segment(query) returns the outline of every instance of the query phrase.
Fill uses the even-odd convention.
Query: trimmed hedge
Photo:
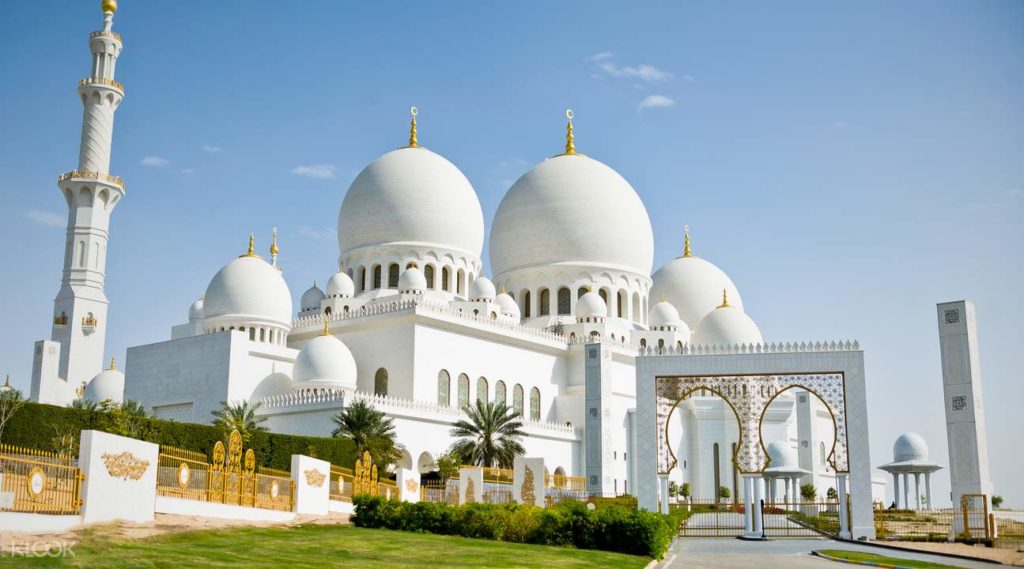
[[[413,531],[524,543],[575,547],[581,549],[595,549],[660,558],[664,556],[681,523],[681,516],[666,515],[609,505],[599,510],[589,510],[583,502],[565,501],[547,509],[517,504],[494,505],[490,504],[470,504],[457,506],[428,502],[415,503],[390,501],[380,497],[365,495],[354,498],[355,512],[352,521],[358,527]]]
[[[57,437],[71,434],[77,443],[81,430],[113,431],[110,415],[101,411],[91,411],[43,404],[27,403],[13,415],[3,431],[3,443],[50,451],[59,451]],[[303,454],[324,460],[340,466],[351,467],[356,460],[352,441],[335,438],[299,436],[255,431],[245,449],[253,448],[258,466],[290,470],[292,454]],[[210,425],[177,422],[154,419],[142,419],[136,438],[158,444],[164,444],[206,453],[209,457],[216,442],[225,440],[226,434],[223,429]]]

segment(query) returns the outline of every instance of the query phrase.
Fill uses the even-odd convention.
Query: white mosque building
[[[324,259],[326,285],[294,294],[282,276],[276,231],[266,258],[257,253],[254,238],[220,269],[188,312],[188,322],[172,327],[167,341],[129,348],[123,374],[112,364],[103,370],[107,302],[103,288],[109,216],[126,192],[122,181],[108,173],[114,114],[125,93],[113,76],[123,39],[111,29],[116,2],[106,0],[104,29],[91,35],[92,73],[77,86],[85,110],[79,167],[58,180],[70,210],[62,286],[55,302],[51,339],[36,342],[31,397],[62,406],[79,397],[140,401],[158,418],[207,424],[222,401],[259,403],[267,427],[276,432],[329,436],[334,426],[330,419],[351,401],[366,399],[393,419],[404,454],[401,466],[428,472],[453,441],[448,432],[473,400],[504,401],[523,417],[527,456],[542,456],[550,472],[578,475],[586,471],[588,441],[598,437],[614,457],[602,495],[630,493],[635,488],[635,363],[640,349],[762,345],[762,331],[747,312],[738,288],[722,269],[695,254],[687,232],[680,256],[653,270],[653,231],[644,202],[630,183],[611,167],[576,150],[571,112],[563,151],[528,170],[509,189],[490,224],[490,277],[483,273],[484,216],[473,186],[454,163],[418,143],[415,108],[408,143],[368,164],[345,192],[338,215],[338,259]],[[713,393],[703,391],[684,400],[668,431],[680,464],[671,477],[690,484],[694,498],[711,499],[723,485],[741,493],[732,458],[740,431],[729,407]],[[773,401],[760,427],[782,469],[776,497],[795,491],[793,481],[816,484],[821,495],[834,483],[825,458],[836,434],[827,408],[811,392],[794,390]],[[600,433],[586,433],[585,348],[592,343],[610,352],[611,366],[605,378],[612,401]]]

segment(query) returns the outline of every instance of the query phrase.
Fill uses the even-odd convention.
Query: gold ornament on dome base
[[[326,479],[326,475],[315,468],[309,470],[305,470],[304,473],[307,484],[317,488],[322,487]]]
[[[112,477],[127,480],[139,480],[147,470],[150,462],[137,457],[128,451],[125,451],[117,454],[103,453],[102,458],[108,472]]]

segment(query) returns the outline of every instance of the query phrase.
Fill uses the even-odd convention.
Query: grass
[[[528,568],[562,569],[603,567],[641,569],[649,562],[649,558],[607,552],[510,543],[478,539],[330,525],[303,525],[287,528],[238,528],[221,530],[184,532],[134,540],[87,536],[73,548],[74,556],[29,558],[0,557],[0,567],[53,567],[156,568],[209,567],[268,568],[291,567],[334,567],[435,569],[446,568]]]
[[[844,550],[820,550],[817,552],[830,557],[853,561],[865,561],[885,565],[926,569],[959,569],[955,566],[901,558],[891,557],[869,553]]]

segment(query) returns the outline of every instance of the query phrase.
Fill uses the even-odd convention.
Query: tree
[[[253,433],[267,430],[262,424],[267,419],[254,414],[261,406],[261,402],[250,405],[247,401],[243,401],[229,404],[225,401],[221,401],[221,409],[210,413],[215,417],[212,424],[223,428],[227,434],[234,430],[238,430],[244,443],[249,442]]]
[[[69,408],[78,409],[82,409],[90,412],[94,412],[100,409],[97,403],[91,400],[83,398],[77,398],[71,402],[68,406]]]
[[[816,500],[817,496],[817,492],[816,487],[812,484],[802,484],[800,487],[800,494],[802,499],[807,502],[812,502]]]
[[[402,447],[396,443],[395,429],[391,419],[364,400],[357,400],[346,407],[332,418],[337,427],[331,434],[335,437],[352,440],[358,457],[365,452],[369,452],[378,468],[386,470],[400,459]]]
[[[668,492],[670,497],[674,498],[679,495],[679,485],[674,481],[669,481],[669,487]]]
[[[993,496],[991,500],[992,506],[995,510],[996,509],[1000,508],[1004,501],[1004,500],[1002,496]]]
[[[512,468],[515,457],[525,454],[525,450],[520,442],[523,436],[522,423],[518,415],[504,403],[485,402],[478,399],[474,406],[465,409],[469,420],[459,420],[450,432],[451,436],[459,438],[450,448],[469,464],[488,467],[495,466]]]
[[[2,440],[2,435],[5,425],[11,418],[26,402],[21,391],[11,387],[9,383],[9,376],[7,376],[4,386],[0,386],[0,440]]]
[[[680,495],[684,498],[689,498],[691,494],[691,490],[690,483],[684,482],[680,488]]]
[[[452,452],[448,452],[441,455],[436,461],[436,466],[440,479],[445,483],[450,479],[458,476],[460,468],[462,464],[462,460],[458,453]]]
[[[110,420],[109,430],[114,434],[132,438],[137,438],[148,416],[143,405],[136,401],[128,400],[118,404],[109,399],[99,403],[99,409],[107,414]]]
[[[838,501],[838,493],[835,487],[829,487],[826,492],[826,499],[830,501]]]
[[[731,496],[731,490],[726,486],[720,486],[718,494],[718,497],[722,499],[729,499]]]

